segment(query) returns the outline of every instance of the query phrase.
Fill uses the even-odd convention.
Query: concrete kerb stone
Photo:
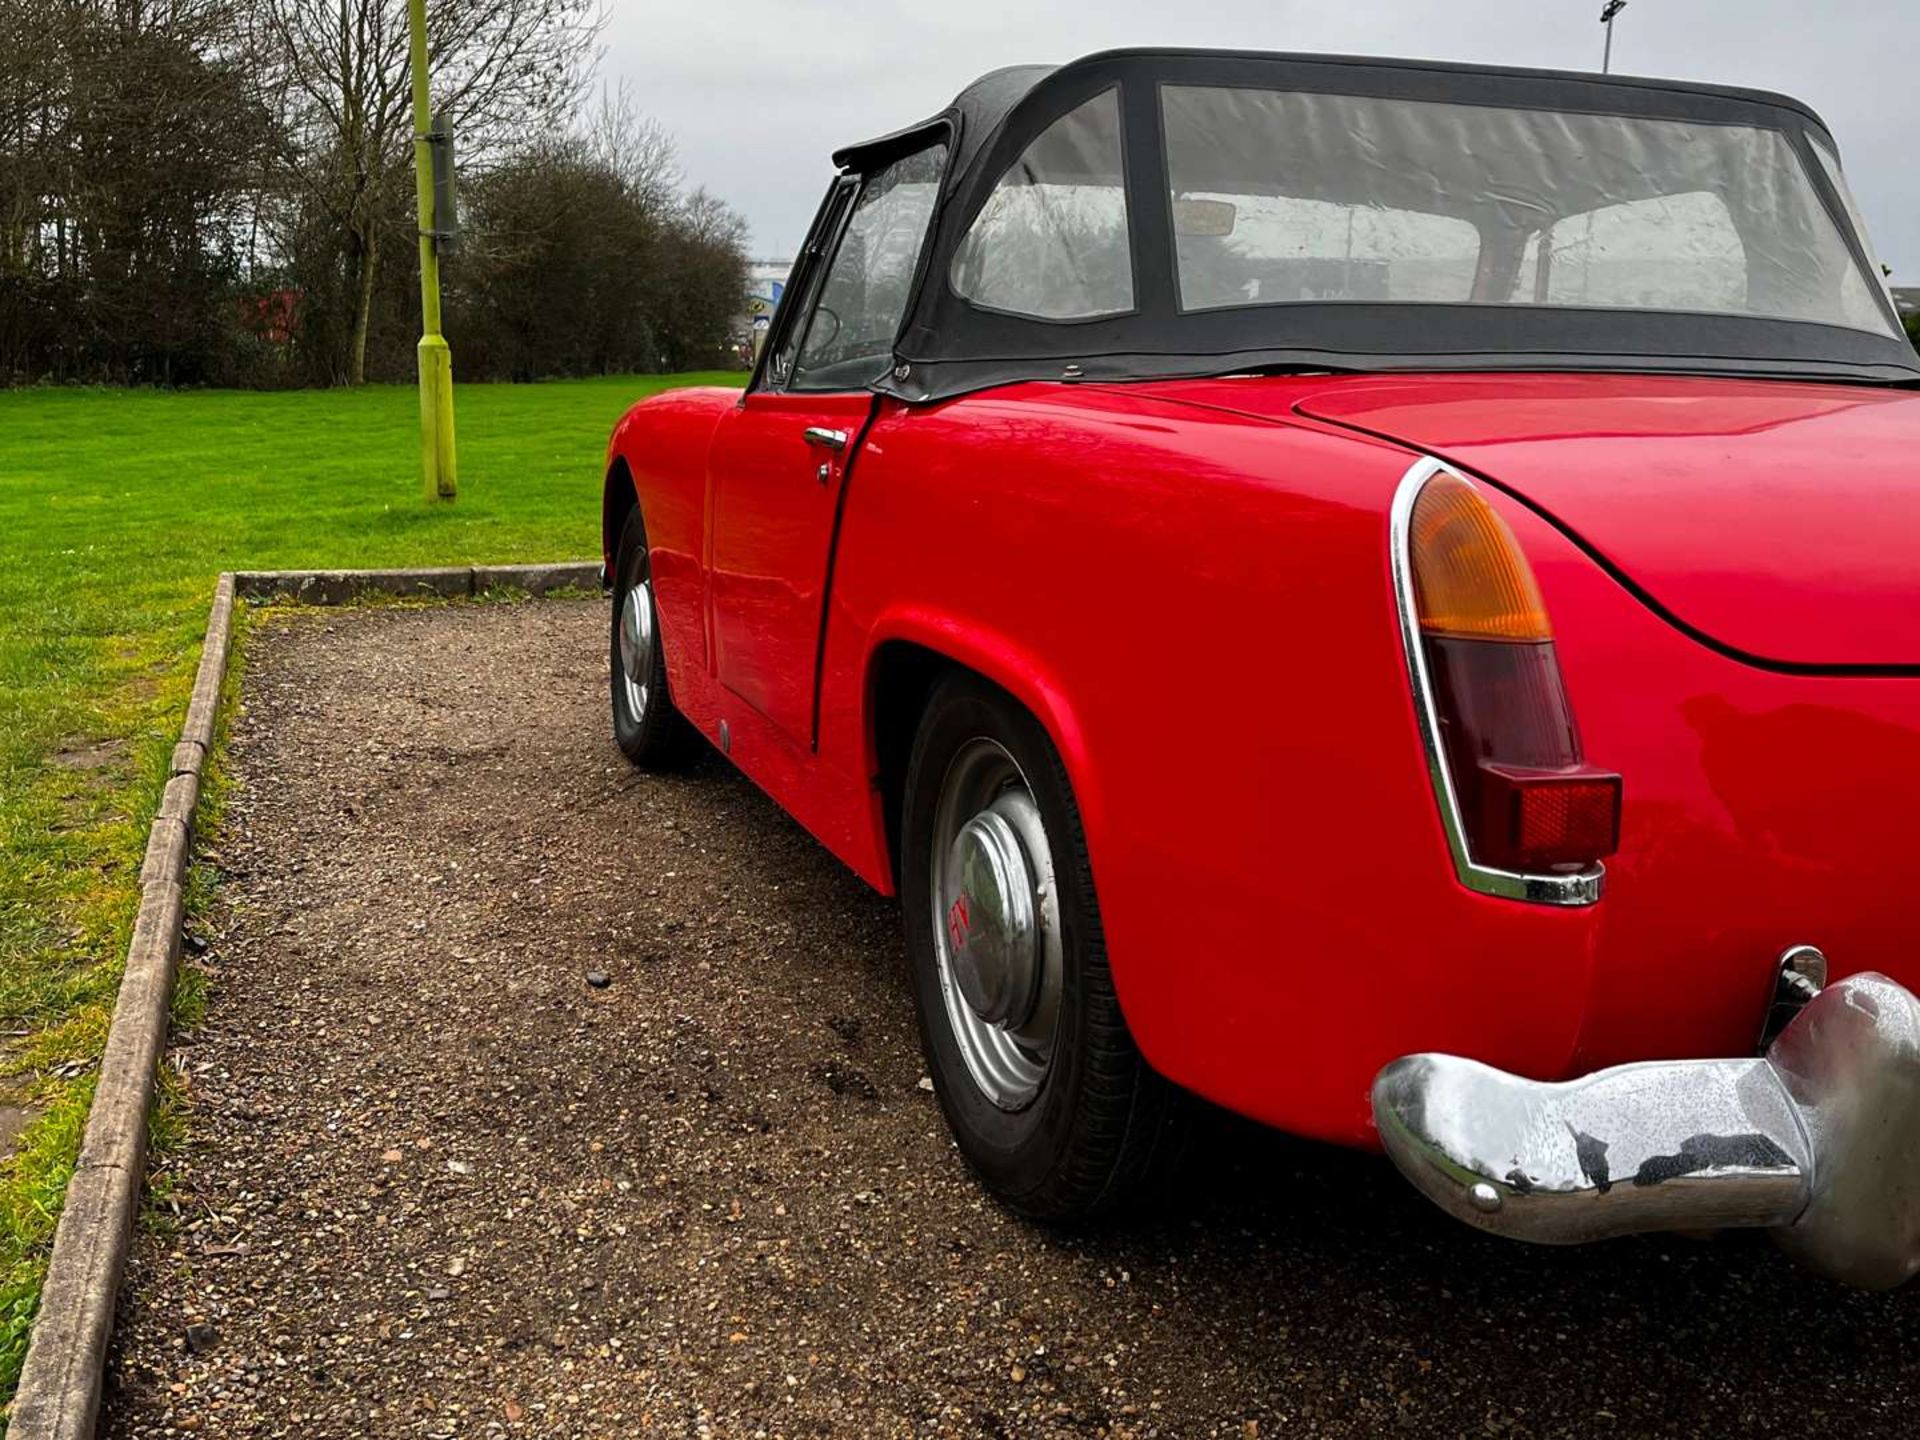
[[[74,1175],[67,1187],[27,1355],[9,1418],[10,1440],[86,1440],[94,1431],[113,1316],[145,1167],[146,1125],[165,1037],[184,916],[184,887],[201,769],[211,743],[230,639],[234,588],[231,576],[222,576],[216,590],[182,742],[175,746],[173,770],[149,837],[140,874],[141,900]]]
[[[199,793],[200,776],[199,767],[175,775],[167,782],[157,816],[176,820],[191,829]]]
[[[472,567],[450,567],[408,570],[355,570],[242,572],[235,576],[237,597],[250,601],[276,600],[311,605],[338,605],[369,594],[450,598],[472,594]]]
[[[199,746],[201,764],[212,744],[231,636],[231,616],[236,593],[232,575],[223,575],[217,584],[200,663],[179,743]],[[199,763],[189,766],[193,773],[198,773]],[[176,774],[187,772],[176,765]]]
[[[237,598],[251,602],[276,601],[322,606],[344,604],[369,595],[418,596],[449,598],[468,597],[498,588],[514,588],[539,596],[565,589],[598,587],[601,571],[598,560],[559,563],[413,569],[239,572],[234,578]]]
[[[141,1171],[101,1167],[77,1170],[67,1185],[56,1238],[56,1254],[64,1263],[48,1266],[27,1362],[9,1418],[9,1436],[35,1440],[93,1440],[99,1409],[105,1339],[110,1333],[117,1293],[117,1278],[124,1272],[141,1181]],[[115,1285],[101,1285],[101,1276],[116,1276]]]
[[[148,886],[136,924],[101,1065],[101,1081],[94,1096],[80,1152],[80,1169],[112,1164],[140,1172],[144,1167],[146,1118],[154,1091],[155,1075],[165,1047],[169,1009],[181,946],[181,927],[184,916],[184,891],[180,884],[168,881]]]
[[[168,772],[170,777],[191,773],[198,774],[203,767],[208,748],[196,741],[182,740],[174,747]]]
[[[601,578],[601,564],[596,561],[553,564],[474,567],[473,590],[476,595],[500,588],[518,589],[538,597],[565,590],[598,588]]]
[[[148,839],[140,874],[141,900],[76,1167],[66,1191],[28,1349],[8,1421],[9,1440],[91,1440],[98,1417],[111,1327],[145,1174],[148,1115],[163,1054],[180,949],[193,824],[203,768],[213,744],[232,635],[233,608],[238,600],[286,599],[309,604],[340,604],[367,594],[465,596],[509,586],[538,595],[599,584],[599,562],[367,571],[253,572],[219,577],[195,683],[181,735],[172,752],[170,777]]]
[[[144,891],[151,884],[158,883],[175,874],[184,875],[189,861],[192,835],[190,826],[174,817],[156,817],[140,873],[140,882]]]

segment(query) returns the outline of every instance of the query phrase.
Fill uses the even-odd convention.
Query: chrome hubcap
[[[629,717],[637,724],[644,719],[649,696],[649,686],[653,665],[655,622],[649,577],[643,574],[630,581],[618,616],[618,637],[623,689]],[[636,569],[645,563],[643,554],[636,563]]]
[[[968,1072],[985,1096],[999,1108],[1017,1111],[1037,1095],[1051,1062],[1059,1008],[1062,967],[1058,904],[1050,845],[1036,802],[1016,762],[998,743],[980,738],[965,746],[950,765],[937,806],[931,858],[934,933],[945,1012]]]
[[[1004,1027],[1020,1023],[1030,1013],[1041,968],[1033,878],[1013,826],[1001,811],[992,808],[969,820],[953,843],[949,866],[958,870],[959,891],[945,914],[955,980],[970,1010],[987,1023]]]

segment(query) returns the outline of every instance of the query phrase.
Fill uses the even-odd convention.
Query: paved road
[[[716,759],[664,780],[628,771],[605,737],[602,620],[597,604],[549,603],[296,614],[255,628],[245,686],[205,1024],[174,1050],[193,1100],[192,1139],[161,1176],[179,1221],[139,1239],[112,1370],[106,1433],[116,1436],[1147,1435],[1911,1435],[1920,1407],[1920,1294],[1860,1296],[1805,1277],[1755,1239],[1626,1241],[1567,1253],[1508,1247],[1454,1227],[1374,1160],[1287,1141],[1223,1120],[1201,1148],[1184,1205],[1156,1219],[1082,1235],[1050,1234],[1008,1218],[974,1189],[921,1080],[894,914]]]

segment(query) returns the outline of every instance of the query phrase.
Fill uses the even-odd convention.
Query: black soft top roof
[[[1461,77],[1461,99],[1471,98],[1470,81],[1490,77],[1521,77],[1618,87],[1627,90],[1662,90],[1676,93],[1710,95],[1793,110],[1825,132],[1825,124],[1814,110],[1791,96],[1757,89],[1583,72],[1325,54],[1210,50],[1187,48],[1134,48],[1097,52],[1065,66],[1030,64],[1007,66],[986,73],[962,90],[945,110],[899,130],[842,147],[832,157],[836,167],[862,170],[918,148],[948,125],[955,125],[974,141],[973,152],[1035,86],[1060,71],[1109,61],[1202,58],[1231,58],[1362,67],[1375,72],[1397,70]],[[972,154],[957,154],[962,165]]]
[[[989,72],[962,91],[945,110],[919,123],[839,150],[833,160],[843,170],[862,174],[943,139],[950,151],[933,224],[889,376],[874,388],[912,400],[934,399],[1011,380],[1038,378],[1124,379],[1208,374],[1276,366],[1337,369],[1553,368],[1775,373],[1905,382],[1920,380],[1920,358],[1901,340],[1835,326],[1746,315],[1515,305],[1306,302],[1184,312],[1175,297],[1158,87],[1164,84],[1240,87],[1757,126],[1787,132],[1841,232],[1854,234],[1843,203],[1807,150],[1809,136],[1835,149],[1822,118],[1796,98],[1760,90],[1624,76],[1367,57],[1180,49],[1130,49],[1097,53],[1060,66],[1020,65]],[[1137,302],[1130,314],[1064,322],[979,309],[945,283],[959,240],[1003,172],[1048,125],[1091,98],[1115,86],[1120,91]]]
[[[836,151],[832,157],[835,165],[841,169],[867,170],[919,149],[944,134],[957,135],[949,173],[957,172],[1002,124],[1018,102],[1059,67],[1033,64],[1003,67],[983,75],[962,91],[947,109],[916,124]]]

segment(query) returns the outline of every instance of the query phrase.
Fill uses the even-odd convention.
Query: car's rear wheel
[[[610,631],[611,704],[614,735],[620,750],[638,766],[653,768],[668,762],[678,754],[683,739],[682,724],[669,696],[644,526],[637,508],[626,519],[616,548]]]
[[[1038,1218],[1068,1220],[1094,1216],[1136,1198],[1170,1173],[1183,1147],[1191,1101],[1147,1066],[1126,1027],[1111,980],[1081,822],[1063,764],[1042,727],[1007,695],[970,677],[956,677],[939,686],[924,713],[909,762],[903,810],[901,889],[909,954],[924,1046],[938,1097],[960,1147],[990,1189],[1009,1205]]]

